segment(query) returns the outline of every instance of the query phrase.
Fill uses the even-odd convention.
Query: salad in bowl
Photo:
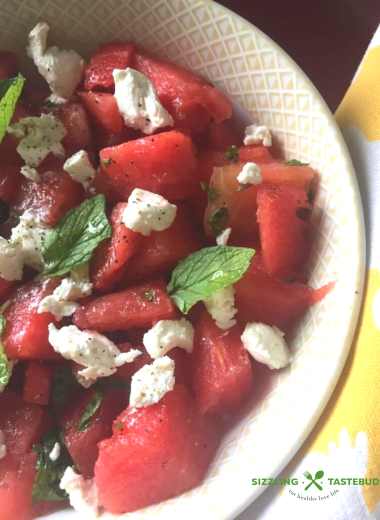
[[[315,234],[310,218],[319,178],[310,166],[295,159],[285,161],[273,145],[271,129],[254,123],[239,131],[231,121],[233,105],[228,97],[201,76],[152,55],[131,41],[115,41],[99,46],[87,63],[77,52],[48,45],[49,25],[39,22],[29,34],[26,52],[45,81],[45,88],[36,91],[21,74],[15,54],[0,52],[0,190],[1,208],[0,247],[0,387],[0,500],[3,520],[27,520],[70,505],[85,518],[96,518],[103,510],[119,516],[177,496],[203,481],[223,437],[246,402],[257,392],[252,368],[259,363],[278,371],[293,362],[289,341],[295,326],[310,306],[322,300],[333,287],[333,282],[315,290],[308,285],[307,264]]]

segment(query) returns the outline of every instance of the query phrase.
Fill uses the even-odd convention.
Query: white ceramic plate
[[[311,284],[317,288],[331,280],[338,279],[335,289],[325,300],[311,309],[300,323],[292,348],[296,359],[287,370],[273,373],[264,367],[257,369],[255,397],[224,441],[206,479],[201,486],[179,497],[120,518],[136,519],[171,518],[206,518],[210,520],[231,520],[261,493],[262,489],[250,485],[253,476],[273,477],[280,472],[300,447],[312,429],[326,404],[337,382],[349,351],[359,312],[364,274],[365,239],[360,197],[352,164],[341,135],[331,114],[315,88],[294,62],[272,41],[254,26],[230,11],[209,0],[91,0],[0,0],[0,48],[23,52],[27,35],[36,22],[43,20],[49,22],[56,44],[66,48],[74,48],[86,57],[100,44],[117,39],[133,39],[151,51],[206,76],[246,110],[254,120],[271,127],[286,158],[294,158],[311,163],[320,174],[320,185],[312,218],[318,230],[310,262]],[[50,519],[61,520],[78,518],[72,510],[53,514]],[[33,70],[24,55],[25,72]]]

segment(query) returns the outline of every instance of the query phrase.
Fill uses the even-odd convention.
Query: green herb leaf
[[[8,360],[4,350],[3,345],[1,339],[1,335],[4,333],[6,325],[6,320],[3,313],[8,306],[9,306],[11,302],[9,300],[3,304],[0,309],[0,386],[5,387],[8,383],[10,378],[10,374]]]
[[[72,394],[74,388],[80,386],[76,379],[70,367],[59,367],[56,371],[54,377],[52,385],[51,396],[51,404],[54,412],[60,412],[64,407],[67,403]]]
[[[283,165],[288,166],[309,166],[310,163],[304,163],[299,161],[295,159],[293,159],[282,163]]]
[[[0,82],[0,143],[1,143],[13,115],[16,103],[22,91],[25,79],[20,73],[16,78],[5,79]]]
[[[77,427],[77,431],[83,431],[87,429],[90,423],[92,418],[98,409],[104,398],[104,393],[101,391],[97,391],[93,396],[88,404],[84,413]]]
[[[147,287],[148,288],[142,289],[146,292],[141,296],[140,295],[140,300],[148,300],[146,301],[153,302],[154,300],[155,294],[154,290],[151,289]]]
[[[39,279],[45,276],[59,276],[76,269],[88,263],[94,250],[102,240],[109,237],[111,233],[111,227],[108,221],[105,211],[105,196],[102,194],[87,200],[64,215],[52,229],[46,239],[42,251],[45,264],[45,270],[36,278]]]
[[[222,232],[227,226],[229,219],[229,210],[225,207],[221,207],[212,214],[209,221],[210,223],[212,232],[215,237],[219,236]]]
[[[215,201],[218,197],[219,199],[219,194],[214,188],[210,188],[204,181],[201,181],[200,183],[202,190],[206,192],[208,196],[208,201],[211,202]]]
[[[102,160],[102,164],[103,164],[105,168],[107,168],[111,165],[112,161],[112,159],[111,158],[107,158]]]
[[[230,146],[224,155],[225,160],[228,162],[230,162],[237,163],[239,159],[238,148],[235,146]]]
[[[37,459],[35,467],[37,471],[32,491],[32,505],[40,500],[49,501],[61,501],[69,497],[64,490],[60,489],[60,482],[67,467],[72,466],[73,462],[69,454],[67,449],[62,440],[58,429],[54,428],[44,436],[41,444],[33,446],[33,450],[37,453]],[[55,461],[52,461],[49,456],[57,441],[60,445],[61,450],[59,458]]]
[[[122,422],[118,422],[114,424],[114,426],[117,430],[122,431],[123,429],[123,424]]]
[[[199,301],[211,296],[228,286],[238,281],[243,275],[249,266],[251,260],[255,253],[253,249],[224,246],[216,246],[203,249],[190,255],[179,263],[172,273],[172,277],[167,289],[169,295],[177,307],[185,314]]]

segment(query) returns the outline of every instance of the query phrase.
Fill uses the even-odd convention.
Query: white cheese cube
[[[22,249],[17,245],[13,244],[4,238],[0,236],[0,276],[8,281],[21,280],[23,273],[23,264],[24,266]]]
[[[172,348],[179,347],[191,353],[193,349],[194,329],[191,323],[184,318],[177,320],[161,320],[146,333],[144,334],[143,343],[150,356],[154,359],[165,356]]]
[[[98,508],[98,492],[94,478],[90,479],[86,479],[81,475],[77,474],[72,467],[68,467],[65,471],[60,483],[60,488],[68,493],[69,497],[70,505],[80,514],[80,518],[88,520],[97,518],[99,513]]]
[[[61,447],[59,443],[57,441],[49,455],[50,460],[54,461],[53,462],[57,461],[60,456],[61,451]]]
[[[243,333],[241,339],[245,348],[252,356],[257,361],[267,365],[272,369],[279,369],[287,366],[292,360],[292,356],[288,347],[283,337],[284,333],[275,326],[271,327],[262,323],[248,323]]]
[[[90,181],[95,175],[96,171],[92,165],[87,152],[83,150],[81,150],[66,160],[62,168],[71,176],[73,180],[79,183],[85,183]]]
[[[232,229],[230,228],[226,228],[226,229],[216,237],[216,241],[217,245],[224,246],[226,246],[228,243],[229,238],[231,234]]]
[[[53,314],[59,322],[63,317],[72,315],[75,311],[79,304],[74,302],[83,297],[88,296],[92,293],[92,289],[93,285],[89,282],[89,273],[88,264],[74,271],[71,271],[70,276],[62,280],[61,284],[54,290],[53,294],[44,298],[39,304],[38,313],[49,312]]]
[[[231,285],[204,300],[204,304],[219,328],[223,330],[226,330],[232,327],[236,324],[236,320],[233,318],[238,311],[234,306],[234,297],[235,291],[232,285]]]
[[[20,119],[19,122],[12,124],[7,128],[7,132],[14,134],[18,138],[22,138],[17,147],[17,151],[27,165],[34,167],[38,167],[50,152],[56,156],[63,157],[65,153],[61,141],[67,132],[62,122],[51,114],[41,114],[41,117],[28,117]]]
[[[260,167],[254,163],[250,162],[244,165],[242,170],[237,177],[238,182],[242,184],[249,184],[256,185],[261,184],[263,180],[260,171]]]
[[[57,99],[61,103],[67,100],[74,92],[81,81],[83,76],[85,63],[83,59],[74,51],[61,50],[55,46],[47,47],[47,41],[49,26],[43,22],[37,24],[28,36],[27,54],[34,62],[37,67],[39,72],[46,80],[54,96],[52,102],[57,103]]]
[[[114,95],[118,105],[119,111],[123,118],[126,126],[140,130],[146,134],[151,134],[160,127],[174,126],[173,118],[161,104],[156,91],[152,83],[146,76],[131,68],[125,70],[115,69],[113,75],[115,82],[115,93]]]
[[[268,127],[264,126],[260,126],[255,124],[253,124],[245,128],[245,132],[244,145],[251,145],[262,144],[267,147],[272,147],[272,136],[270,131]]]
[[[49,230],[41,226],[36,214],[32,210],[27,210],[20,218],[20,222],[12,231],[10,243],[21,251],[23,263],[39,271],[42,271],[44,267],[44,262],[42,254],[42,247]]]
[[[115,344],[106,337],[94,331],[82,331],[73,325],[65,326],[58,330],[54,324],[49,324],[49,341],[55,351],[59,353],[66,359],[72,360],[79,364],[83,365],[87,367],[77,373],[87,379],[96,379],[100,377],[106,377],[115,373],[117,368],[125,363],[131,362],[142,352],[138,350],[131,350],[126,353],[121,353]]]
[[[41,177],[37,170],[27,165],[21,167],[21,174],[28,179],[34,182],[38,183],[41,181]]]
[[[176,215],[177,207],[169,202],[161,196],[141,189],[134,189],[128,200],[128,205],[123,214],[122,219],[123,223],[130,229],[146,236],[150,235],[152,231],[163,231],[172,225]]]
[[[155,360],[152,364],[144,366],[133,375],[131,382],[130,406],[139,407],[147,407],[160,401],[166,393],[173,389],[175,382],[174,372],[175,364],[167,355]]]

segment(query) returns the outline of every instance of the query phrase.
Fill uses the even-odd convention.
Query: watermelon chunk
[[[102,242],[96,250],[91,261],[90,268],[91,281],[94,285],[94,289],[100,292],[109,292],[117,283],[121,281],[128,267],[127,263],[130,257],[140,248],[142,235],[131,230],[125,226],[121,220],[123,214],[128,204],[126,203],[121,203],[116,205],[113,209],[109,219],[112,226],[112,234],[110,238]]]
[[[200,319],[196,324],[195,331],[194,350],[192,356],[192,385],[195,392],[197,405],[201,413],[219,413],[225,411],[232,411],[238,409],[252,390],[253,379],[250,360],[247,352],[244,348],[240,338],[241,334],[240,328],[236,325],[226,331],[219,329],[207,311],[204,311]]]
[[[290,332],[295,322],[305,313],[309,306],[324,298],[333,285],[316,290],[306,285],[294,283],[287,283],[274,278],[263,270],[261,256],[257,251],[250,266],[241,279],[234,285],[235,291],[235,304],[238,312],[236,317],[243,329],[248,322],[261,322],[271,326],[275,325],[285,332]]]
[[[86,477],[92,477],[94,474],[94,466],[98,456],[98,443],[112,435],[112,422],[117,416],[126,406],[128,402],[128,396],[126,392],[122,391],[107,391],[99,407],[93,416],[87,428],[82,431],[78,431],[77,427],[81,420],[91,399],[97,391],[90,389],[83,395],[76,395],[65,409],[62,414],[59,420],[65,444],[74,462],[78,467],[79,472]]]
[[[204,130],[208,123],[212,120],[220,122],[231,117],[232,113],[232,103],[223,93],[216,89],[203,78],[192,72],[172,64],[147,55],[136,53],[134,68],[148,77],[156,88],[160,101],[173,117],[175,126],[186,129],[192,132],[200,132]]]
[[[90,113],[93,119],[107,130],[111,132],[120,132],[124,125],[123,119],[119,112],[116,100],[112,94],[106,93],[98,93],[94,92],[78,91],[77,93],[83,103]]]
[[[175,315],[174,305],[166,293],[166,287],[165,282],[161,281],[154,281],[136,286],[111,294],[97,298],[88,303],[83,305],[76,310],[73,319],[73,323],[81,329],[87,329],[99,331],[108,331],[127,330],[133,327],[142,327],[152,325],[153,321],[164,319],[174,319]]]
[[[171,272],[179,262],[190,254],[202,248],[204,244],[204,238],[199,230],[192,224],[192,214],[185,205],[177,203],[177,214],[172,226],[161,232],[153,232],[150,236],[144,237],[139,251],[130,259],[123,280],[127,285],[138,283],[142,280],[151,278],[153,276],[158,276]]]
[[[54,372],[52,367],[46,364],[39,362],[32,361],[28,363],[28,367],[25,374],[23,397],[26,402],[42,405],[46,405],[49,404],[51,388],[54,375]]]
[[[94,53],[86,70],[85,75],[85,80],[84,84],[86,89],[89,90],[99,88],[108,88],[114,86],[114,80],[112,75],[113,69],[125,69],[129,67],[133,68],[133,60],[135,48],[135,44],[131,42],[113,42],[102,46]]]
[[[128,408],[116,419],[112,438],[101,442],[99,446],[99,456],[95,468],[95,478],[99,493],[99,500],[109,513],[118,514],[133,511],[178,495],[200,483],[204,476],[212,460],[220,440],[220,429],[212,418],[200,415],[187,390],[182,385],[175,385],[173,391],[167,393],[157,405],[144,408]]]
[[[146,137],[132,141],[113,147],[104,149],[100,153],[101,165],[103,171],[126,201],[134,188],[141,188],[161,195],[171,200],[188,198],[196,184],[194,147],[190,138],[180,132],[171,131],[152,136]]]
[[[32,182],[24,177],[20,180],[12,205],[15,212],[21,214],[29,209],[35,211],[49,227],[54,226],[61,217],[70,209],[80,204],[84,199],[84,191],[82,185],[74,181],[63,169],[63,161],[46,160],[39,170],[40,174],[50,170],[52,173],[42,179],[40,183]]]
[[[312,245],[312,230],[309,218],[312,207],[308,202],[307,192],[303,189],[286,186],[275,186],[260,186],[258,190],[257,201],[258,206],[257,217],[259,224],[262,249],[262,256],[264,268],[272,275],[283,278],[290,278],[302,282],[306,281],[306,265]]]
[[[47,278],[42,281],[37,283],[28,283],[15,289],[10,298],[11,303],[4,313],[6,320],[6,329],[2,336],[2,340],[5,352],[8,357],[12,359],[25,359],[52,360],[61,358],[55,352],[48,340],[48,325],[54,322],[54,318],[52,314],[47,312],[39,314],[37,312],[41,300],[47,296],[52,294],[54,290],[60,283],[60,278]]]

